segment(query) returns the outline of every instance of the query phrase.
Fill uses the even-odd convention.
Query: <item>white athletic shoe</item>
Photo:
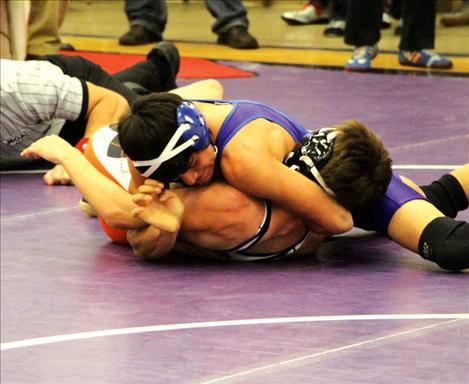
[[[313,5],[309,3],[305,3],[301,10],[297,11],[292,11],[283,13],[281,17],[284,21],[291,25],[300,25],[317,23],[327,21],[329,17],[329,11],[327,8],[323,9],[321,7]]]

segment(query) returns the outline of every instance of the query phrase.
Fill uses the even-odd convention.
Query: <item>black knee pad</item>
[[[419,253],[422,257],[438,264],[441,268],[449,270],[460,270],[469,268],[469,223],[459,221],[446,217],[441,217],[433,220],[424,230],[419,241]]]
[[[429,201],[445,215],[452,218],[456,217],[458,212],[467,208],[468,206],[468,201],[466,196],[462,187],[456,178],[450,174],[447,174],[442,176],[439,180],[432,182],[430,185],[422,186],[421,187]]]

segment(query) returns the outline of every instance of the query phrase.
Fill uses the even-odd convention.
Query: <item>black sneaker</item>
[[[165,62],[167,65],[167,71],[166,76],[163,76],[167,79],[164,83],[164,89],[170,90],[176,88],[177,88],[176,81],[176,77],[178,73],[180,66],[180,57],[179,52],[176,46],[172,43],[168,41],[162,41],[157,44],[147,55],[147,59],[154,61],[158,68],[161,61]]]
[[[217,42],[218,44],[227,45],[233,48],[242,49],[257,49],[259,46],[257,40],[253,36],[249,34],[246,27],[238,25],[231,28],[226,32],[219,35]]]
[[[149,29],[143,26],[139,25],[133,25],[128,32],[127,32],[119,38],[119,44],[122,45],[133,46],[138,45],[142,45],[154,42],[158,42],[162,40],[162,36],[149,30]]]

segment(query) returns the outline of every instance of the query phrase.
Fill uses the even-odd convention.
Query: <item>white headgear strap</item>
[[[304,155],[299,158],[301,162],[302,160],[310,169],[310,171],[313,175],[316,180],[325,191],[330,195],[335,197],[336,196],[332,189],[329,188],[320,174],[318,170],[312,160],[308,156]]]
[[[146,177],[150,176],[159,168],[161,164],[183,152],[186,149],[194,145],[199,139],[199,138],[196,134],[182,144],[177,147],[174,147],[183,134],[186,130],[190,129],[190,123],[180,125],[160,155],[156,158],[150,160],[134,161],[134,166],[138,167],[145,166],[150,166],[142,175]]]

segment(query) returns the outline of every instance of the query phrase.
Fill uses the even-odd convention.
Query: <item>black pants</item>
[[[401,8],[403,23],[403,28],[399,48],[400,50],[411,51],[434,48],[435,32],[436,0],[401,0]],[[372,45],[377,44],[380,39],[380,28],[383,9],[383,0],[349,0],[346,19],[345,44],[356,46]]]
[[[132,83],[137,84],[150,92],[164,91],[168,90],[168,82],[174,83],[172,79],[166,79],[167,76],[161,76],[163,66],[167,66],[167,63],[158,63],[155,59],[142,61],[118,73],[111,75],[105,71],[98,65],[80,56],[48,55],[39,59],[46,60],[59,67],[66,74],[116,92],[123,96],[131,105],[139,95],[124,83]],[[66,121],[59,135],[74,146],[83,136],[86,128],[87,120]]]

